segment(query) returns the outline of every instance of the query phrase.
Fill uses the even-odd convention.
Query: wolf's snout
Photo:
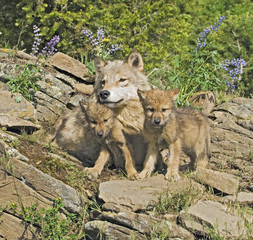
[[[155,118],[154,121],[155,124],[158,125],[160,124],[161,120],[160,118]]]
[[[99,131],[96,133],[98,137],[103,137],[104,133],[103,131]]]
[[[102,90],[102,92],[101,90],[99,94],[101,99],[107,99],[109,97],[110,93],[108,90]]]

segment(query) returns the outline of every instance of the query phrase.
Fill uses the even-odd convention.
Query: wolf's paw
[[[144,170],[142,170],[139,174],[140,179],[143,179],[150,176],[152,174],[148,171]]]
[[[100,171],[99,171],[95,168],[86,168],[88,167],[84,168],[84,170],[86,173],[89,179],[97,179],[98,177],[101,173]]]
[[[130,171],[132,172],[128,172],[128,174],[127,174],[129,179],[133,180],[137,180],[140,179],[139,175],[137,171]]]
[[[167,172],[165,176],[165,179],[168,180],[178,181],[180,178],[180,177],[179,173],[175,172],[174,173],[172,172]]]

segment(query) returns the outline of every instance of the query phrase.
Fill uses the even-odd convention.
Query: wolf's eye
[[[119,82],[121,86],[126,86],[128,84],[128,80],[124,78],[120,78]]]
[[[104,119],[104,123],[108,122],[108,119]]]
[[[154,112],[154,108],[148,108],[147,110],[151,112]]]
[[[103,87],[105,84],[105,80],[102,80],[101,83]]]
[[[122,78],[121,77],[119,81],[122,82],[124,82],[128,79]]]
[[[167,109],[166,108],[162,108],[162,112],[165,112]]]
[[[93,124],[97,124],[97,121],[93,120],[90,122]]]

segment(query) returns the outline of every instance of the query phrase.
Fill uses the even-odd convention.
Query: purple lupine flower
[[[59,43],[60,40],[60,37],[57,35],[53,37],[46,45],[43,49],[42,52],[42,56],[47,57],[45,58],[53,56],[57,51],[58,50],[54,47]]]
[[[36,55],[39,51],[39,47],[41,40],[40,36],[41,38],[40,30],[35,24],[33,27],[34,37],[35,35],[33,44],[32,48],[32,52],[30,53],[34,58]]]
[[[107,52],[108,54],[112,54],[117,51],[121,49],[121,45],[117,44],[113,45],[111,45],[111,48],[107,48]]]
[[[101,42],[103,42],[104,38],[105,38],[104,31],[102,27],[99,27],[97,31],[97,39]]]
[[[196,53],[198,50],[198,49],[203,47],[203,49],[206,45],[206,40],[208,33],[209,35],[211,31],[215,31],[217,32],[220,26],[225,18],[225,16],[221,16],[216,22],[214,26],[210,25],[212,26],[205,28],[207,29],[203,29],[203,30],[199,35],[198,42],[196,46],[195,51]]]
[[[81,32],[82,35],[83,33],[86,37],[89,43],[93,48],[93,51],[95,51],[97,55],[102,57],[105,58],[116,51],[120,50],[121,46],[120,46],[117,44],[109,46],[108,45],[109,39],[105,38],[105,33],[103,28],[101,27],[98,28],[96,34],[96,36],[88,29],[84,27]]]
[[[232,89],[236,89],[235,88],[236,81],[240,79],[240,75],[242,74],[242,70],[245,65],[246,67],[246,62],[242,59],[239,58],[235,59],[235,58],[232,60],[228,60],[230,59],[220,62],[220,68],[226,71],[226,72],[230,79],[230,81],[226,80],[225,81],[227,86]]]
[[[87,37],[90,43],[93,47],[99,44],[100,42],[101,41],[93,36],[93,32],[92,32],[88,29],[84,27],[82,31],[80,32],[83,34]],[[96,34],[100,37],[102,37],[98,34]]]

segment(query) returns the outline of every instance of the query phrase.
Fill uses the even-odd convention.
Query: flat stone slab
[[[58,52],[52,56],[49,60],[49,63],[55,67],[59,69],[69,73],[85,81],[89,81],[90,79],[91,78],[87,77],[89,74],[89,72],[85,65],[83,64],[79,61],[63,53],[59,52]]]
[[[225,201],[237,202],[241,204],[253,204],[253,192],[239,192],[236,196],[234,195],[229,195],[224,197],[223,199],[227,200]]]
[[[12,117],[21,118],[23,119],[35,121],[36,119],[36,110],[35,110],[33,105],[20,95],[19,94],[20,101],[18,102],[17,103],[16,98],[17,94],[8,91],[2,90],[4,91],[0,91],[0,103],[1,101],[0,109],[0,113]]]
[[[190,207],[187,212],[182,210],[180,213],[180,218],[184,226],[189,230],[201,235],[208,234],[209,230],[208,228],[216,228],[221,235],[226,237],[224,239],[237,238],[240,236],[244,235],[244,222],[240,217],[233,215],[226,211],[226,206],[222,205],[221,203],[208,200],[209,201],[200,201],[196,204]]]
[[[145,236],[126,227],[125,227],[105,221],[96,220],[88,222],[87,222],[84,227],[85,232],[88,237],[89,235],[89,239],[96,240],[105,239],[132,240],[130,239],[140,240],[144,240],[148,239]]]
[[[12,117],[7,115],[1,114],[0,115],[0,126],[2,127],[13,128],[11,129],[25,130],[32,131],[40,129],[40,125],[35,124],[29,121],[16,117]]]
[[[13,176],[18,179],[21,179],[24,184],[35,191],[39,194],[44,198],[49,199],[52,201],[56,198],[61,197],[63,204],[68,211],[74,212],[78,212],[78,213],[82,211],[82,207],[86,204],[87,199],[75,190],[75,189],[59,180],[54,178],[47,174],[46,174],[32,166],[15,158],[10,158],[9,161],[14,167],[12,175]]]
[[[234,194],[237,192],[239,184],[239,180],[233,175],[227,173],[215,171],[214,170],[199,168],[196,173],[197,179],[201,182],[218,190],[225,193],[230,194]]]
[[[120,206],[123,206],[133,211],[142,210],[147,210],[155,206],[159,199],[161,193],[166,190],[169,190],[173,192],[178,191],[179,188],[187,188],[194,182],[187,178],[181,178],[178,182],[169,181],[164,179],[164,175],[158,173],[158,175],[150,177],[146,179],[137,180],[133,181],[129,180],[116,180],[100,183],[99,190],[99,195],[98,197],[107,203],[113,203]]]
[[[153,177],[134,181],[128,180],[115,180],[101,183],[99,187],[99,195],[98,197],[106,202],[114,203],[120,205],[130,208],[134,211],[141,209],[145,209],[153,205],[158,201],[159,193],[168,188],[170,183],[169,181],[165,180],[163,175],[158,175]]]

